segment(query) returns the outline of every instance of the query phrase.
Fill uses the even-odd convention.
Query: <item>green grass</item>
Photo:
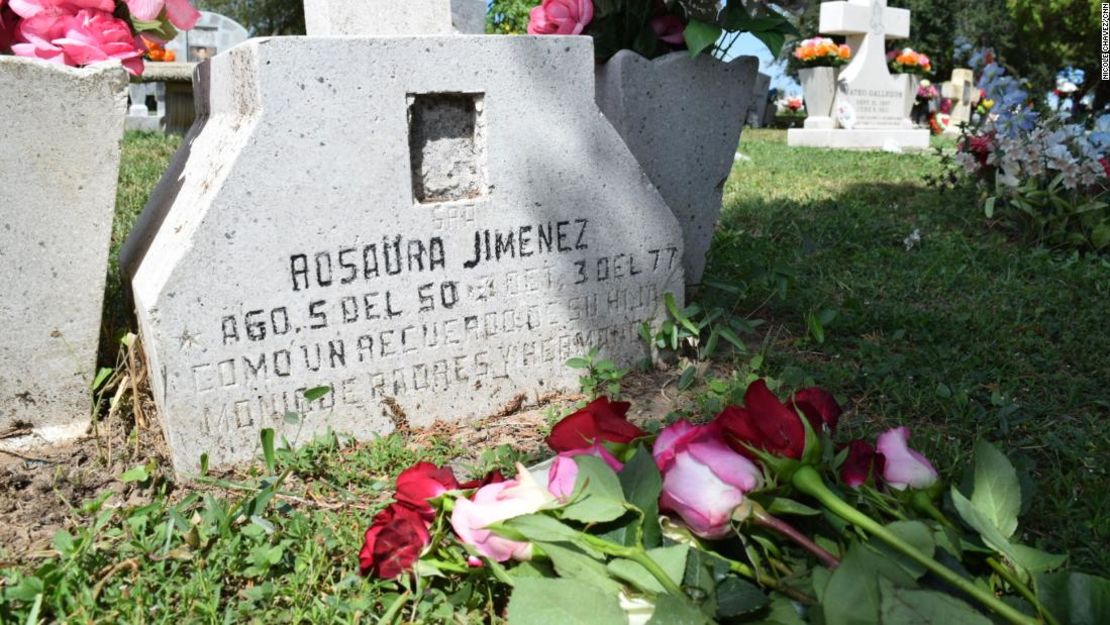
[[[962,190],[941,194],[923,184],[923,176],[938,166],[933,155],[857,154],[787,148],[782,132],[745,132],[740,150],[753,160],[739,163],[726,189],[725,210],[709,267],[712,278],[724,282],[750,280],[758,272],[789,276],[792,285],[784,299],[753,288],[739,306],[742,311],[758,307],[778,333],[766,357],[771,369],[811,378],[849,401],[857,411],[845,426],[860,434],[903,423],[914,427],[916,443],[946,471],[966,465],[976,436],[998,442],[1031,476],[1026,541],[1052,549],[1070,550],[1074,567],[1103,572],[1110,570],[1110,499],[1105,462],[1110,454],[1110,331],[1110,264],[1100,260],[1064,258],[1012,244],[989,230],[972,194]],[[805,316],[827,310],[836,312],[820,345],[807,330]],[[916,228],[923,242],[908,252],[902,242]]]
[[[725,302],[741,315],[765,318],[762,370],[794,387],[812,381],[829,388],[854,409],[842,425],[851,435],[869,435],[902,422],[915,428],[915,443],[947,473],[966,465],[976,436],[999,442],[1029,477],[1023,542],[1072,553],[1072,566],[1100,573],[1110,570],[1110,509],[1105,462],[1110,455],[1110,357],[1107,311],[1110,267],[1103,261],[1063,258],[1017,246],[988,230],[967,192],[937,193],[921,180],[938,166],[933,156],[790,150],[779,131],[747,131],[740,150],[752,160],[738,163],[726,189],[725,210],[709,266],[709,277],[740,292],[740,298],[710,287],[701,294],[705,302]],[[67,622],[160,622],[354,623],[380,613],[398,596],[394,586],[357,577],[357,556],[363,530],[387,499],[395,474],[418,458],[455,463],[474,452],[441,436],[413,441],[396,434],[361,446],[327,437],[299,451],[279,453],[277,469],[291,471],[277,496],[261,464],[234,475],[176,484],[163,468],[152,466],[147,479],[125,486],[122,508],[99,502],[71,502],[73,523],[46,554],[11,554],[0,545],[0,562],[17,557],[21,563],[0,574],[0,622],[27,622],[30,614]],[[176,140],[145,135],[127,135],[113,248],[117,249],[176,146]],[[106,303],[108,335],[132,328],[114,264]],[[498,448],[477,461],[473,473],[519,459],[511,450]],[[430,595],[418,613],[451,613],[451,597]],[[908,252],[902,241],[915,228],[921,231],[922,243]],[[824,315],[822,342],[805,320]]]

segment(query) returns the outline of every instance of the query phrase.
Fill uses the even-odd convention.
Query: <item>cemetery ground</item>
[[[949,475],[966,461],[977,436],[996,442],[1017,462],[1027,488],[1023,542],[1056,552],[1070,551],[1074,568],[1104,574],[1110,569],[1110,497],[1105,459],[1110,456],[1110,335],[1105,327],[1110,284],[1106,262],[1022,248],[985,222],[969,190],[938,191],[924,181],[942,170],[937,156],[792,150],[785,145],[785,132],[746,130],[725,194],[725,207],[698,303],[752,325],[745,352],[719,346],[689,377],[686,361],[654,372],[633,371],[619,381],[621,397],[633,402],[633,420],[659,424],[673,411],[709,409],[742,392],[752,372],[780,380],[790,389],[813,383],[832,390],[851,411],[842,422],[854,437],[902,423],[913,426],[916,446]],[[165,620],[271,622],[354,622],[400,603],[392,585],[357,577],[357,554],[363,530],[387,500],[395,474],[418,458],[450,463],[472,474],[537,458],[544,432],[579,396],[566,396],[510,417],[511,405],[476,428],[441,425],[426,431],[410,431],[402,414],[394,415],[399,432],[368,445],[327,437],[296,451],[276,450],[250,467],[178,483],[171,473],[135,352],[117,354],[118,336],[133,329],[115,264],[109,279],[101,365],[118,368],[105,383],[97,434],[67,447],[0,455],[0,588],[18,604],[0,602],[0,615],[28,623],[65,614],[68,622],[159,622]],[[175,139],[129,133],[124,145],[113,256],[177,146]],[[419,611],[450,615],[451,598],[444,595]]]

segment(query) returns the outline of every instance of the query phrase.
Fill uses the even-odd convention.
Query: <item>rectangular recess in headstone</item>
[[[427,93],[408,95],[409,141],[414,201],[421,204],[436,203],[474,199],[484,194],[487,188],[486,151],[483,112],[483,93]]]

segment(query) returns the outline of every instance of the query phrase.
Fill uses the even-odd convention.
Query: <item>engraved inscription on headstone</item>
[[[563,363],[595,346],[626,365],[648,354],[638,335],[642,322],[656,320],[664,292],[682,293],[682,233],[674,217],[594,102],[591,42],[577,37],[260,38],[213,59],[202,74],[206,123],[164,180],[142,220],[151,230],[134,233],[133,290],[165,428],[178,470],[193,471],[202,452],[216,465],[250,458],[257,448],[258,431],[268,427],[297,443],[330,429],[366,438],[390,431],[399,417],[416,426],[488,416],[523,395],[528,399],[575,386],[578,378]],[[335,63],[336,58],[374,58],[353,72]],[[329,385],[334,391],[309,404],[304,389]],[[306,415],[295,423],[286,422],[289,411]]]

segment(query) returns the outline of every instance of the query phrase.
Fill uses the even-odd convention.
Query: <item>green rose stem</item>
[[[684,596],[683,590],[662,568],[656,561],[651,558],[642,546],[627,546],[616,544],[588,534],[579,534],[586,544],[608,555],[630,559],[644,567],[649,573],[653,575],[668,593],[678,596]]]
[[[1017,625],[1037,625],[1038,621],[1024,614],[1002,601],[988,590],[980,587],[922,553],[917,549],[880,524],[851,506],[834,493],[826,486],[819,473],[812,466],[804,466],[797,470],[792,479],[792,484],[802,492],[813,497],[835,514],[873,535],[924,567],[948,583],[974,598],[1006,620]]]
[[[761,506],[752,502],[749,518],[757,525],[773,531],[793,541],[806,550],[813,554],[827,569],[834,569],[838,567],[840,562],[834,555],[821,547],[788,523],[770,514]]]

